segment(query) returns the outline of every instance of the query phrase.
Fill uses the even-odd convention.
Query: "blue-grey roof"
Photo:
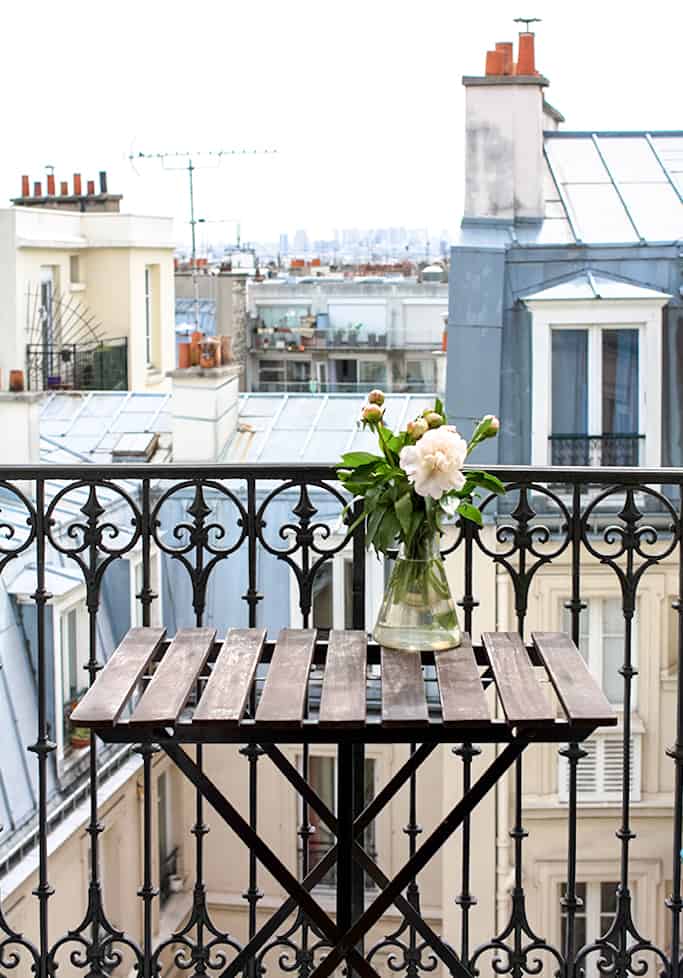
[[[358,428],[357,423],[366,398],[364,394],[269,394],[252,393],[241,396],[237,429],[228,442],[221,461],[236,462],[335,464],[343,452],[354,450],[376,450],[376,439],[371,433]],[[389,427],[402,427],[426,408],[434,405],[435,394],[408,395],[388,394],[385,403],[385,418]]]
[[[194,298],[175,298],[175,323],[177,331],[189,331],[194,329],[197,313]],[[214,335],[216,331],[216,300],[202,298],[198,300],[199,329],[207,335]]]
[[[670,294],[606,275],[586,270],[558,283],[548,285],[519,296],[526,301],[568,301],[602,299],[632,300],[667,300],[671,298]]]
[[[471,246],[548,245],[669,243],[683,241],[683,132],[571,132],[558,131],[544,133],[545,183],[545,213],[542,221],[515,224],[503,222],[464,222],[460,243]]]

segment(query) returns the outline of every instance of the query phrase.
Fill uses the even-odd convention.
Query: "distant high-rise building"
[[[304,253],[309,251],[309,241],[307,233],[304,229],[298,229],[295,233],[294,237],[293,248],[296,253]]]
[[[287,233],[281,233],[279,237],[279,251],[280,255],[289,255],[289,239]]]

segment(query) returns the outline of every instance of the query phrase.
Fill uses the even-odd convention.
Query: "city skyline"
[[[303,227],[316,239],[335,227],[429,226],[455,233],[461,217],[464,151],[462,74],[483,74],[485,53],[495,39],[516,39],[515,16],[527,12],[500,0],[471,11],[437,0],[420,19],[406,3],[349,1],[340,17],[337,6],[301,1],[294,19],[290,9],[267,0],[256,10],[207,2],[200,16],[153,0],[142,6],[124,0],[114,21],[102,9],[74,0],[67,17],[50,19],[50,30],[35,32],[31,73],[25,73],[10,50],[0,70],[10,92],[13,78],[22,77],[21,91],[6,104],[6,128],[22,135],[7,145],[0,168],[0,188],[6,202],[18,193],[21,173],[43,180],[47,164],[64,180],[79,170],[86,179],[107,168],[112,191],[123,193],[126,212],[174,215],[178,239],[189,238],[188,172],[164,170],[159,160],[127,159],[138,152],[277,149],[277,154],[228,156],[214,169],[215,159],[198,157],[195,184],[196,216],[211,225],[211,237],[232,235],[239,220],[243,240],[278,240],[280,232]],[[616,19],[610,6],[577,2],[570,24],[560,6],[541,0],[531,12],[543,19],[537,27],[537,66],[549,79],[548,100],[566,116],[565,129],[671,129],[681,122],[676,70],[683,9],[661,0],[649,4],[646,18],[635,4],[621,5]],[[22,33],[25,11],[6,11],[8,37]],[[53,9],[43,0],[33,6],[39,24]],[[28,124],[29,113],[42,109],[39,126]]]

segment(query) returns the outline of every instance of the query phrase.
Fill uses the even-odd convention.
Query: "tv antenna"
[[[525,24],[525,32],[529,34],[529,25],[533,23],[540,23],[542,18],[533,17],[529,18],[521,17],[517,17],[519,18],[514,18],[514,22],[517,23]]]
[[[222,157],[227,156],[239,157],[261,155],[273,155],[277,153],[277,149],[227,149],[221,150],[191,152],[187,151],[146,153],[141,151],[128,154],[128,158],[132,164],[135,159],[155,159],[160,160],[164,169],[171,170],[187,170],[189,179],[190,224],[191,228],[191,269],[193,286],[195,329],[199,329],[199,291],[197,271],[196,238],[196,224],[206,222],[195,217],[194,202],[194,173],[196,169],[215,168],[219,166]],[[200,157],[218,161],[195,164],[195,160]],[[177,165],[167,165],[167,160],[188,161]]]

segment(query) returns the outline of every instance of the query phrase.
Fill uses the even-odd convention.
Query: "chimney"
[[[107,175],[106,171],[100,171],[99,174],[100,194],[107,194]]]
[[[549,81],[535,70],[534,35],[528,31],[520,34],[517,65],[513,61],[513,45],[509,42],[498,42],[486,55],[486,74],[482,76],[467,76],[462,79],[466,90],[466,169],[464,220],[491,220],[507,222],[518,220],[542,220],[544,216],[544,193],[543,130],[549,123],[543,92]]]
[[[87,180],[87,192],[88,196],[93,196],[95,193],[95,184],[94,180]]]
[[[512,75],[514,72],[513,42],[498,42],[495,46],[495,50],[503,54],[503,67],[502,74],[507,75]]]
[[[73,178],[74,196],[82,196],[82,188],[81,173],[74,173]]]
[[[519,34],[518,59],[516,69],[516,74],[520,76],[533,76],[537,75],[535,68],[535,35],[530,32],[525,32]]]
[[[55,196],[55,178],[53,174],[48,174],[47,179],[47,192],[48,196]]]
[[[60,181],[60,196],[69,196],[68,181]]]
[[[214,368],[191,367],[172,371],[168,374],[172,379],[171,411],[172,415],[173,461],[183,463],[215,462],[220,456],[229,438],[237,427],[239,402],[239,367],[229,365]]]
[[[26,198],[30,196],[30,181],[28,175],[23,175],[21,179],[21,194],[22,198]]]
[[[42,197],[42,185],[40,181],[34,181],[34,197]]]

